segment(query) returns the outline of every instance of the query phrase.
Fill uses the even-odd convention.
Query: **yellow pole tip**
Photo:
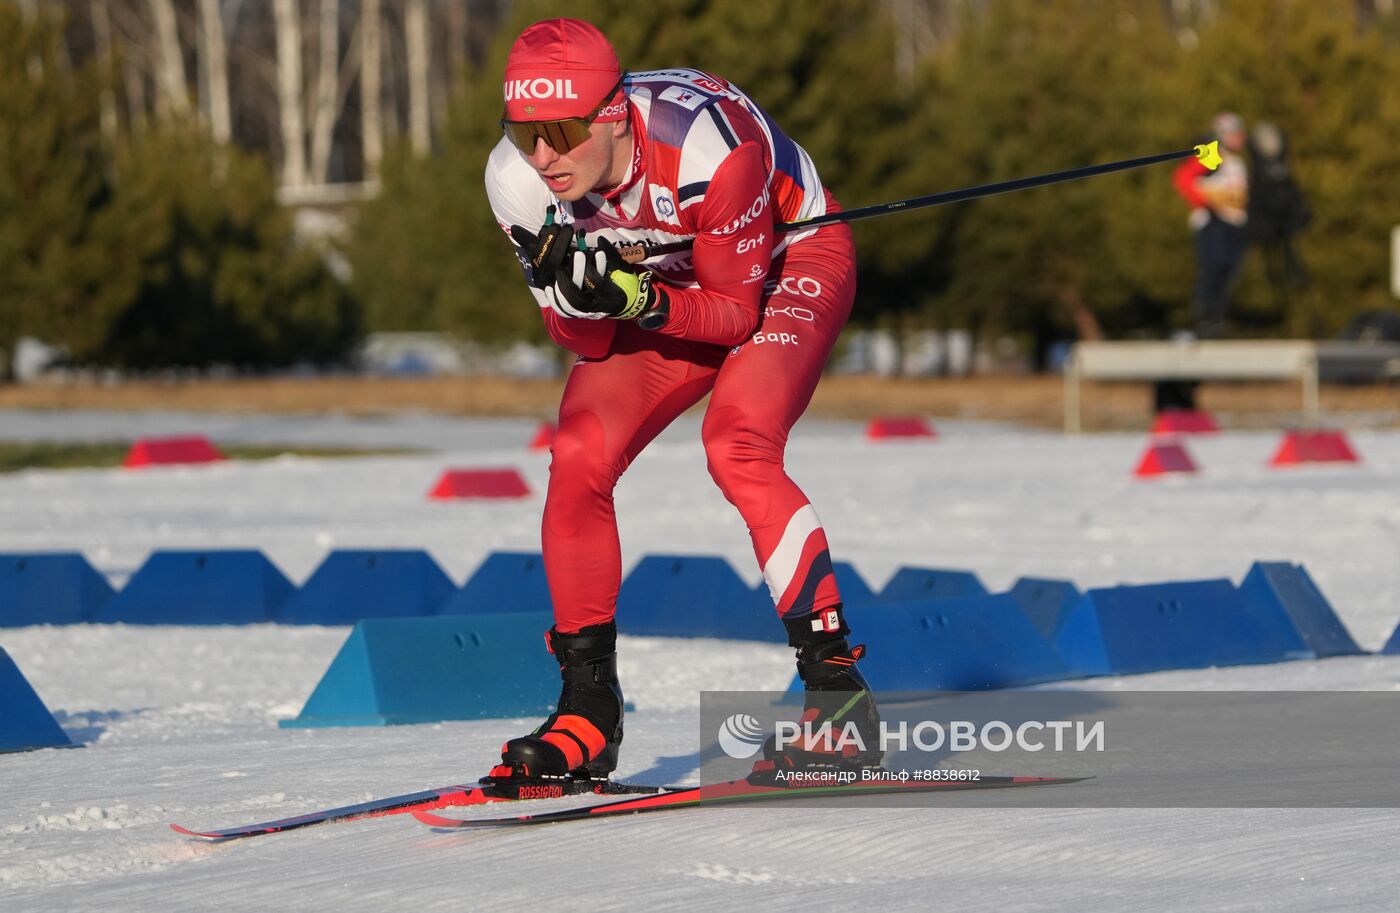
[[[1218,150],[1218,141],[1211,141],[1211,143],[1194,146],[1197,160],[1209,170],[1214,172],[1223,162]]]

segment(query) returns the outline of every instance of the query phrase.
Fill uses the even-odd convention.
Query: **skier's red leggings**
[[[805,410],[838,335],[849,315],[855,290],[854,249],[848,227],[834,224],[793,245],[775,260],[765,284],[764,315],[755,335],[734,349],[672,338],[620,322],[611,354],[600,360],[580,360],[572,369],[562,398],[543,522],[543,552],[558,630],[568,633],[613,619],[621,576],[621,558],[612,491],[628,465],[659,432],[708,393],[712,394],[701,430],[710,472],[726,498],[738,508],[750,531],[754,550],[780,615],[798,617],[840,602],[825,535],[809,500],[784,471],[784,452],[790,428]]]

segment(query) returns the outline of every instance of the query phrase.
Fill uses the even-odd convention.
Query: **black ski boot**
[[[791,645],[797,649],[797,669],[805,688],[804,711],[800,721],[804,732],[817,736],[778,748],[773,736],[764,745],[764,757],[772,766],[760,762],[756,776],[780,768],[822,768],[852,770],[879,768],[884,755],[880,743],[880,719],[874,697],[855,663],[866,654],[864,645],[850,647],[845,637],[850,633],[839,605],[805,617],[784,619]]]
[[[505,785],[512,782],[566,779],[592,781],[604,780],[616,767],[619,746],[623,736],[623,698],[616,671],[616,625],[611,622],[585,628],[574,634],[564,634],[552,628],[546,635],[546,643],[560,665],[562,688],[556,711],[530,735],[511,739],[502,747],[502,762],[482,781]]]

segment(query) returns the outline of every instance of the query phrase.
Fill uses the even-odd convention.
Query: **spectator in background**
[[[1290,290],[1305,288],[1308,284],[1308,274],[1292,243],[1294,236],[1310,223],[1312,214],[1291,172],[1287,140],[1279,128],[1270,122],[1260,122],[1251,127],[1249,143],[1251,166],[1248,207],[1248,237],[1262,248],[1267,278],[1272,288],[1283,299]]]
[[[1248,222],[1249,190],[1248,170],[1242,154],[1248,144],[1243,119],[1231,112],[1221,112],[1212,121],[1212,137],[1218,141],[1222,163],[1213,173],[1192,156],[1176,169],[1173,179],[1175,187],[1191,207],[1189,223],[1194,232],[1197,272],[1194,294],[1194,331],[1199,338],[1214,338],[1223,335],[1229,292],[1238,274],[1247,243],[1246,226]]]

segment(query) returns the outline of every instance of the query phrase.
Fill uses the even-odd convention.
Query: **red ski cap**
[[[506,65],[504,86],[505,121],[538,121],[590,116],[597,111],[596,121],[614,121],[623,119],[627,112],[626,97],[619,87],[615,94],[609,94],[619,83],[622,73],[614,48],[596,27],[579,19],[557,18],[535,23],[522,32],[511,48]]]

